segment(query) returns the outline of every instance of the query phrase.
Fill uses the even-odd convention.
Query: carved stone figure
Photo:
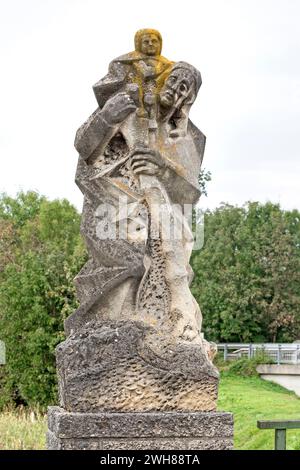
[[[130,83],[138,85],[138,95],[140,108],[136,111],[139,116],[147,116],[147,110],[144,108],[151,108],[154,104],[157,93],[161,88],[167,75],[169,73],[172,62],[161,56],[162,44],[162,38],[160,33],[153,29],[141,29],[135,35],[135,51],[121,56],[113,60],[110,65],[108,75],[95,84],[93,89],[100,108],[104,105],[106,101],[114,92],[126,89]]]
[[[93,86],[99,106],[76,133],[75,146],[79,153],[76,181],[84,196],[81,231],[88,247],[89,260],[75,279],[80,306],[64,323],[68,338],[56,348],[60,395],[60,406],[69,413],[164,412],[213,412],[216,408],[218,385],[218,372],[212,362],[215,348],[203,338],[201,331],[201,312],[189,288],[192,278],[192,271],[189,261],[194,240],[189,220],[192,208],[199,199],[198,177],[204,153],[205,137],[189,119],[188,114],[201,85],[201,74],[191,65],[184,62],[172,63],[160,55],[162,42],[160,34],[154,30],[140,30],[135,35],[135,52],[121,56],[110,64],[108,75]],[[228,441],[220,447],[228,448]]]

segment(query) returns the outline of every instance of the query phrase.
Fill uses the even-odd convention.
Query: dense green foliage
[[[44,407],[48,404],[57,400],[55,360],[54,353],[55,347],[63,338],[63,322],[76,306],[75,293],[72,280],[84,262],[85,252],[79,233],[80,217],[75,208],[66,200],[51,202],[33,192],[19,194],[15,200],[3,194],[0,200],[0,309],[1,339],[5,341],[7,352],[7,363],[2,372],[1,382],[0,405],[11,401]]]
[[[195,274],[192,290],[201,307],[204,319],[203,326],[207,338],[211,340],[233,342],[292,341],[300,337],[300,213],[296,211],[284,211],[276,204],[249,203],[243,207],[224,205],[212,212],[208,211],[205,216],[205,240],[203,250],[193,252],[192,263]]]

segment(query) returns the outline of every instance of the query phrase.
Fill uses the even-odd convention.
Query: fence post
[[[260,429],[275,429],[275,450],[286,450],[286,433],[288,429],[300,429],[300,420],[288,420],[284,421],[280,420],[265,420],[261,421],[257,421],[257,427]]]
[[[277,357],[277,365],[280,365],[281,357],[281,346],[282,345],[278,344]]]
[[[252,344],[249,344],[248,351],[248,358],[251,359],[253,355],[253,348]]]
[[[298,359],[300,347],[300,344],[297,344],[297,347],[296,350],[297,348],[296,353],[296,364],[298,364]]]
[[[224,361],[227,361],[228,349],[227,344],[225,344],[224,347]]]
[[[261,357],[264,358],[265,358],[265,346],[266,345],[262,344],[261,351]]]
[[[286,429],[275,429],[275,450],[286,450]]]

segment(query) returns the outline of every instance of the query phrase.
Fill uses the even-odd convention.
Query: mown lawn
[[[233,376],[223,373],[220,385],[218,408],[220,410],[233,412],[234,416],[234,449],[251,449],[253,450],[274,449],[274,430],[259,430],[257,427],[257,420],[270,419],[296,419],[300,420],[300,399],[293,393],[275,384],[263,380],[258,377],[249,377]],[[287,431],[287,450],[300,450],[300,430]]]
[[[257,430],[256,423],[258,419],[300,419],[300,399],[290,392],[277,385],[264,381],[257,377],[248,377],[234,376],[224,372],[221,379],[218,406],[219,410],[234,412],[235,436],[234,443],[235,449],[274,449],[274,431]],[[7,411],[0,414],[0,449],[45,449],[46,418],[42,414],[22,411]],[[287,431],[287,448],[300,450],[300,431]]]

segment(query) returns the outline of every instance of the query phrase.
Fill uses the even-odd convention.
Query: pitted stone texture
[[[61,438],[75,438],[104,437],[108,438],[119,437],[117,438],[136,437],[146,438],[153,437],[170,437],[174,435],[178,437],[210,438],[217,437],[231,438],[232,434],[233,418],[231,413],[225,412],[193,412],[189,413],[181,412],[162,412],[141,413],[137,412],[125,413],[118,412],[112,413],[89,413],[67,412],[63,409],[59,407],[49,407],[48,412],[48,424],[51,431]]]
[[[69,411],[87,412],[110,411],[215,411],[218,383],[218,373],[198,344],[183,343],[163,346],[161,337],[157,337],[155,331],[140,322],[127,321],[90,323],[82,331],[71,336],[57,347],[57,363],[59,378],[61,406]]]
[[[205,145],[205,136],[189,121],[189,112],[202,83],[200,72],[190,64],[183,62],[174,63],[161,56],[161,33],[148,29],[137,32],[134,51],[111,62],[108,75],[94,86],[99,107],[77,132],[75,146],[79,153],[76,182],[84,196],[81,230],[88,251],[88,260],[75,279],[80,307],[65,320],[66,340],[57,347],[57,365],[59,380],[60,404],[66,412],[50,413],[48,443],[50,448],[124,449],[137,448],[162,449],[230,448],[231,432],[225,433],[223,415],[215,414],[219,375],[212,361],[213,349],[201,334],[202,318],[200,308],[190,290],[191,274],[190,260],[194,238],[192,231],[192,207],[186,212],[187,206],[196,204],[200,196],[199,177]],[[100,436],[92,417],[99,417],[103,432]],[[122,412],[118,419],[122,426],[122,430],[112,424],[117,412]],[[193,412],[212,412],[211,419],[201,413],[195,417]],[[69,436],[60,434],[69,422]],[[151,39],[156,45],[153,50],[146,43]],[[221,435],[215,434],[221,420]],[[61,422],[61,413],[67,413]],[[199,431],[198,419],[203,429]]]
[[[174,412],[156,413],[69,413],[58,407],[50,407],[48,413],[48,423],[49,429],[47,437],[47,443],[48,449],[60,449],[129,450],[133,449],[140,450],[151,449],[172,450],[225,450],[233,448],[233,414],[221,412],[213,412],[207,413],[203,412],[187,413]]]
[[[232,439],[225,438],[209,439],[177,438],[169,438],[145,439],[135,438],[113,439],[98,439],[94,438],[88,439],[62,439],[54,440],[49,430],[47,436],[48,449],[51,450],[232,450],[233,446]],[[54,443],[55,447],[52,447],[52,443]]]

